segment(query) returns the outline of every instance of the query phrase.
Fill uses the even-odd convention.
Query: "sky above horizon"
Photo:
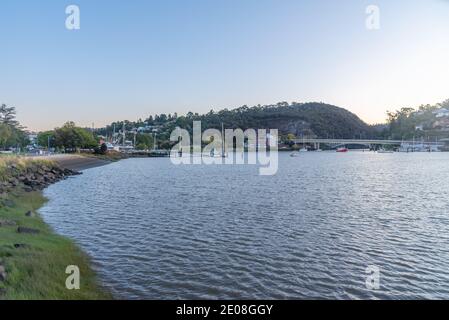
[[[437,103],[449,98],[449,0],[348,0],[344,1],[326,0],[198,0],[122,1],[104,0],[50,1],[2,0],[0,4],[0,71],[0,102],[17,108],[19,122],[32,130],[52,129],[70,120],[82,126],[102,126],[116,120],[134,120],[158,113],[206,112],[210,110],[230,109],[245,105],[269,104],[285,101],[321,101],[348,109],[368,123],[379,123],[385,120],[387,110]],[[68,30],[65,25],[67,5],[79,5],[81,30]],[[366,7],[373,4],[380,8],[380,30],[366,29]]]

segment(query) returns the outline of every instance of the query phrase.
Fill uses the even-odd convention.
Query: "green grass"
[[[89,266],[89,259],[72,241],[53,232],[37,214],[33,217],[28,217],[24,214],[30,210],[34,212],[44,204],[46,200],[40,192],[25,193],[21,191],[15,191],[5,196],[1,201],[8,199],[14,203],[12,207],[0,206],[0,219],[15,221],[17,226],[0,226],[0,264],[6,267],[7,275],[6,281],[0,283],[0,292],[5,290],[0,299],[96,299],[108,299],[112,298],[108,292],[99,286],[94,273]],[[68,290],[65,285],[67,275],[65,271],[68,265],[77,265],[80,270],[80,280],[81,286],[80,290]],[[40,234],[20,234],[16,231],[18,226],[22,226],[40,230]],[[13,244],[25,244],[26,248],[15,248]]]
[[[13,155],[0,155],[0,181],[4,181],[12,176],[12,172],[9,168],[10,165],[15,165],[18,172],[25,172],[28,168],[33,167],[39,167],[43,166],[52,167],[56,165],[54,162],[48,160],[42,159],[31,159]]]

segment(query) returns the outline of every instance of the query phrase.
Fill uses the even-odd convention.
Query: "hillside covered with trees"
[[[416,108],[405,107],[393,112],[387,112],[388,117],[386,126],[382,133],[383,137],[389,139],[394,139],[398,140],[403,139],[419,139],[432,140],[444,138],[449,138],[449,99],[441,103],[434,105],[422,105],[415,109]]]
[[[157,133],[161,144],[166,147],[172,130],[177,127],[183,128],[192,131],[193,121],[201,121],[203,130],[210,128],[221,128],[222,122],[226,128],[240,128],[244,130],[249,128],[262,129],[278,129],[281,136],[332,138],[373,138],[378,134],[373,128],[364,122],[356,115],[340,107],[322,103],[292,103],[283,102],[273,105],[260,105],[252,107],[244,106],[232,110],[224,109],[218,112],[212,111],[201,115],[190,112],[182,116],[175,114],[150,116],[146,119],[134,122],[126,121],[116,122],[101,129],[97,129],[96,133],[107,137],[118,131],[125,127],[126,131],[138,130],[140,136],[153,133]]]

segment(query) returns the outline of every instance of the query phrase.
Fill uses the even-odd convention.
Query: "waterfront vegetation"
[[[324,103],[293,103],[281,102],[273,105],[243,106],[232,110],[226,109],[218,111],[212,110],[205,114],[201,114],[189,112],[185,115],[171,114],[161,114],[149,117],[144,120],[140,119],[136,121],[116,121],[103,128],[96,129],[95,133],[109,138],[116,132],[115,128],[124,128],[128,133],[127,139],[132,140],[133,132],[137,131],[137,144],[141,150],[152,144],[151,138],[153,133],[157,133],[157,144],[162,149],[169,149],[174,144],[170,142],[170,133],[177,127],[185,129],[192,133],[193,121],[201,121],[202,129],[206,130],[211,128],[220,129],[222,124],[227,128],[240,128],[244,130],[250,128],[278,129],[282,144],[289,145],[293,139],[302,137],[315,138],[362,139],[410,139],[414,137],[434,140],[449,137],[449,116],[439,118],[438,110],[449,109],[449,100],[433,105],[424,105],[417,108],[406,107],[393,112],[387,112],[387,118],[385,123],[372,125],[367,124],[356,115],[342,108]]]
[[[4,274],[0,276],[0,299],[103,299],[110,298],[109,293],[100,287],[92,270],[89,265],[89,258],[70,240],[54,233],[39,215],[37,210],[47,201],[40,191],[25,192],[19,185],[2,193],[0,199],[0,268],[4,269]],[[27,172],[28,169],[37,170],[41,167],[55,165],[50,162],[41,160],[37,161],[11,157],[0,157],[0,181],[3,185],[17,175],[17,171],[12,175],[11,168],[20,172]],[[75,265],[79,267],[81,276],[81,290],[68,290],[65,285],[67,275],[65,271],[68,265]],[[29,228],[26,230],[38,230],[38,233],[19,232],[19,228]]]
[[[242,106],[233,110],[225,109],[218,111],[212,110],[205,114],[201,114],[189,112],[185,115],[169,114],[151,115],[144,120],[140,119],[136,121],[116,121],[103,128],[95,129],[97,134],[111,137],[117,128],[123,128],[130,133],[128,139],[132,138],[132,132],[138,129],[137,143],[141,138],[143,146],[152,144],[151,134],[156,132],[158,148],[168,149],[174,144],[170,142],[170,134],[177,127],[188,130],[192,134],[193,121],[201,121],[203,131],[210,128],[221,129],[222,124],[227,128],[239,128],[245,130],[249,128],[265,129],[278,129],[282,138],[286,138],[289,133],[294,136],[347,138],[361,137],[366,138],[374,138],[377,133],[373,128],[364,122],[356,115],[342,108],[324,103],[314,103],[281,102],[273,105]]]
[[[24,130],[20,125],[16,119],[16,111],[14,107],[10,107],[4,104],[0,104],[0,148],[6,149],[12,147],[23,147],[27,145],[29,141]]]
[[[388,120],[382,134],[384,138],[397,140],[404,139],[420,138],[433,140],[449,137],[449,119],[445,112],[449,109],[449,100],[444,101],[444,102],[433,105],[423,105],[416,108],[405,107],[395,111],[387,111]]]
[[[291,141],[300,137],[313,138],[366,139],[391,139],[395,140],[416,138],[434,141],[438,139],[449,137],[449,113],[441,115],[440,110],[449,110],[449,100],[433,105],[423,105],[417,108],[405,107],[393,112],[387,112],[387,119],[384,124],[368,125],[356,115],[342,108],[324,103],[293,103],[282,102],[272,105],[244,106],[234,109],[212,110],[205,114],[201,114],[189,112],[185,115],[169,114],[151,115],[144,120],[130,121],[116,121],[102,128],[83,128],[70,121],[58,128],[38,133],[36,142],[42,149],[50,148],[55,151],[69,153],[87,150],[101,156],[107,153],[107,146],[101,143],[110,141],[133,144],[136,150],[169,149],[175,144],[170,141],[170,134],[177,127],[188,130],[192,134],[193,121],[201,121],[202,130],[213,128],[220,129],[222,124],[227,128],[240,128],[244,130],[250,128],[278,129],[281,143],[286,146],[291,146]],[[28,143],[23,128],[15,118],[16,110],[12,107],[0,105],[0,148],[9,149],[18,147],[23,149]]]
[[[75,151],[82,148],[85,149],[92,149],[98,146],[98,141],[92,132],[84,128],[77,127],[74,122],[66,122],[61,128],[57,128],[53,130],[39,133],[38,138],[38,144],[44,147],[57,148],[62,151]]]

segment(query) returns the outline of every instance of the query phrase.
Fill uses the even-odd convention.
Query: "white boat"
[[[203,154],[203,156],[214,158],[225,158],[227,157],[227,153],[216,152],[213,148],[209,154]]]
[[[298,152],[292,152],[290,155],[290,157],[299,157],[300,155],[300,153]]]
[[[384,154],[389,154],[394,153],[394,151],[382,149],[377,150],[377,153]]]

